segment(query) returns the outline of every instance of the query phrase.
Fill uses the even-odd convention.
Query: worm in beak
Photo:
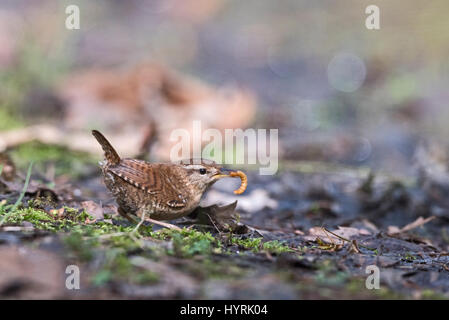
[[[236,194],[242,194],[246,189],[248,184],[247,180],[247,176],[242,171],[238,170],[239,171],[234,171],[226,169],[221,169],[219,174],[218,174],[214,176],[217,180],[218,179],[225,177],[238,177],[241,179],[241,183],[240,187],[236,190],[233,192]]]

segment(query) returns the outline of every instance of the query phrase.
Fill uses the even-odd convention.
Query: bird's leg
[[[138,230],[145,220],[145,216],[146,214],[144,210],[139,210],[141,217],[141,219],[137,225],[132,232],[133,233],[137,232],[137,230]]]

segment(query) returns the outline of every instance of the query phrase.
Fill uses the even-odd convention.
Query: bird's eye
[[[206,174],[207,170],[205,168],[201,168],[200,170],[199,168],[199,173],[202,175]]]

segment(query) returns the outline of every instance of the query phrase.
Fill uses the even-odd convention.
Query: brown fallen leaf
[[[94,221],[101,220],[105,219],[104,218],[104,211],[102,206],[98,204],[93,201],[85,201],[81,202],[81,207],[94,218]],[[89,222],[93,222],[91,221],[89,220]]]
[[[348,252],[351,253],[361,253],[361,252],[356,241],[357,240],[352,240],[350,243],[350,245],[348,249]]]
[[[352,237],[362,235],[369,235],[371,234],[368,230],[364,229],[359,229],[351,227],[345,227],[339,226],[337,230],[330,231],[336,235],[331,234],[321,227],[314,227],[309,229],[308,236],[305,237],[306,240],[312,240],[316,237],[320,237],[324,241],[327,243],[332,243],[343,244],[345,241],[337,237],[339,236],[350,240]]]
[[[245,226],[239,222],[239,214],[235,211],[237,204],[237,200],[232,203],[224,206],[213,205],[206,207],[199,207],[193,212],[191,216],[193,217],[201,224],[213,225],[218,231],[231,231],[237,233],[245,233],[247,230],[246,226]]]
[[[49,199],[55,202],[60,200],[58,193],[54,190],[41,183],[36,182],[31,180],[28,185],[26,190],[25,195],[30,196],[36,198],[44,198]],[[24,182],[19,179],[14,179],[13,181],[9,181],[0,177],[0,193],[18,193],[22,192],[24,186]]]
[[[343,244],[329,243],[324,242],[321,238],[317,237],[315,240],[318,245],[318,248],[322,250],[331,251],[338,251],[342,249],[343,248]]]
[[[307,240],[318,243],[318,248],[322,250],[333,251],[338,251],[342,249],[347,242],[349,244],[348,251],[350,253],[361,253],[359,246],[365,248],[369,250],[376,250],[361,244],[358,244],[355,239],[348,239],[356,235],[361,235],[365,234],[366,230],[361,232],[359,229],[339,226],[339,230],[330,231],[323,227],[316,227],[309,229],[309,236],[303,237]]]
[[[190,224],[211,225],[219,232],[231,232],[235,234],[246,234],[251,233],[260,237],[264,237],[265,231],[261,229],[241,223],[239,214],[235,211],[237,204],[237,200],[232,203],[224,206],[213,205],[206,207],[199,207],[187,217],[194,220],[194,221],[183,222]]]
[[[340,239],[330,234],[326,233],[322,227],[313,227],[308,230],[308,235],[304,237],[305,240],[315,242],[315,241],[321,245],[322,244],[343,244],[344,242]]]

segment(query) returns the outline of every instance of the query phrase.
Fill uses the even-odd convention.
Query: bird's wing
[[[150,164],[142,160],[128,159],[123,159],[119,164],[108,168],[110,172],[136,187],[150,194],[154,194],[163,193],[166,200],[167,198],[166,205],[174,209],[181,209],[187,206],[187,199],[185,195],[179,191],[170,178],[167,176],[159,169],[157,164]]]
[[[155,194],[162,191],[162,184],[160,176],[157,172],[156,168],[151,168],[154,170],[149,170],[148,166],[149,164],[144,161],[132,159],[123,159],[120,163],[114,166],[111,166],[107,169],[112,173],[138,188],[146,191],[151,194]]]

